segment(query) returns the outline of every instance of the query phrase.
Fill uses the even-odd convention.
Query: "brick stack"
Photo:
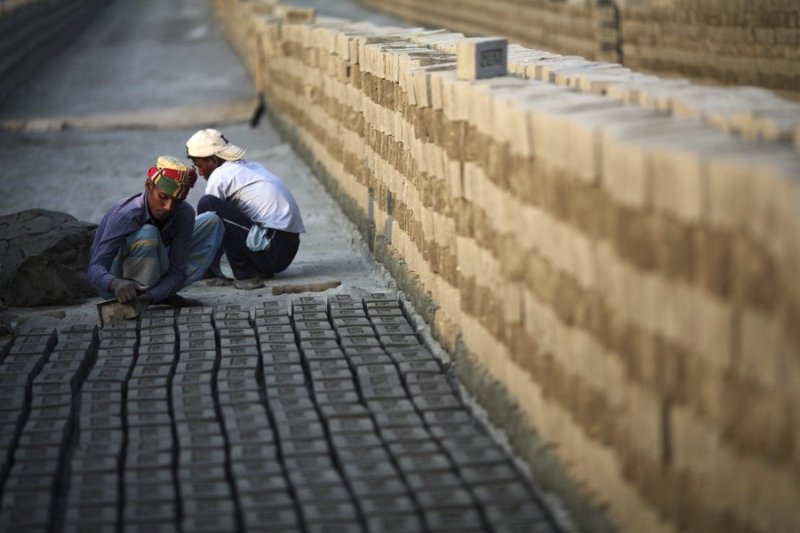
[[[795,97],[800,96],[800,5],[790,0],[673,0],[667,3],[639,2],[625,6],[621,11],[621,34],[625,64],[634,69],[687,77],[696,80],[732,85],[753,85],[787,93]]]
[[[475,0],[442,0],[435,2],[427,2],[423,0],[398,0],[390,2],[379,0],[362,0],[361,3],[402,18],[435,27],[442,26],[454,29],[470,35],[502,35],[515,42],[560,53],[574,54],[593,59],[605,59],[618,60],[615,46],[608,46],[617,40],[615,25],[607,24],[614,14],[610,6],[597,6],[596,2],[583,0],[566,2],[555,2],[551,0],[497,0],[490,2]]]
[[[299,24],[261,15],[263,65],[246,56],[247,64],[264,69],[270,110],[317,166],[334,196],[371,239],[376,253],[394,272],[405,289],[434,303],[428,315],[435,335],[457,357],[462,381],[484,402],[496,422],[518,436],[520,420],[550,446],[568,478],[625,529],[636,531],[791,531],[800,518],[800,442],[797,431],[800,402],[800,287],[796,274],[800,266],[800,158],[783,135],[752,142],[734,135],[709,115],[680,114],[686,97],[658,100],[671,82],[650,77],[648,90],[634,90],[641,77],[616,65],[561,64],[555,70],[542,51],[509,48],[509,71],[531,73],[476,80],[458,80],[455,52],[464,35],[447,31],[380,27],[333,18]],[[242,5],[233,0],[216,0],[222,24],[233,35]],[[537,468],[533,441],[519,438],[516,447]],[[758,99],[750,104],[739,111],[756,117]]]
[[[704,86],[685,79],[669,79],[634,71],[617,63],[589,61],[583,58],[527,49],[518,45],[510,45],[509,50],[509,71],[522,78],[542,81],[583,92],[604,95],[624,103],[685,119],[698,120],[722,132],[738,136],[750,141],[790,144],[800,130],[800,106],[765,88]]]
[[[365,5],[429,26],[441,25],[474,35],[502,35],[514,42],[559,54],[576,55],[592,60],[622,62],[631,68],[664,76],[678,76],[719,85],[752,85],[778,91],[793,98],[800,96],[800,6],[791,0],[506,0],[487,3],[474,0],[453,0],[434,2],[419,0],[361,0]]]

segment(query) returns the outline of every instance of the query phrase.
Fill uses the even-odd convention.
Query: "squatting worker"
[[[173,156],[160,156],[148,171],[144,192],[121,200],[111,207],[98,226],[91,250],[87,279],[101,297],[108,298],[115,296],[122,302],[131,302],[138,297],[145,303],[187,304],[191,301],[176,294],[187,285],[202,278],[218,252],[224,232],[224,226],[216,215],[208,213],[195,218],[195,211],[189,203],[184,201],[197,178],[196,171]]]
[[[304,224],[295,198],[283,182],[259,163],[243,159],[245,150],[231,143],[217,129],[203,129],[191,136],[186,145],[187,155],[207,182],[205,194],[198,202],[198,213],[216,212],[222,219],[226,227],[220,255],[224,252],[234,277],[234,286],[246,290],[263,286],[263,280],[285,270],[292,262],[299,248],[299,234],[305,232]],[[217,260],[212,268],[216,275],[223,277]]]

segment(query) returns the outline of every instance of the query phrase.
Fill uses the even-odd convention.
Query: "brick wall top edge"
[[[663,79],[656,76],[641,74],[613,63],[588,61],[574,56],[561,56],[533,51],[526,57],[519,51],[515,60],[524,65],[529,72],[536,68],[536,78],[525,80],[517,76],[519,88],[538,87],[534,82],[543,82],[553,86],[556,79],[565,91],[595,95],[599,98],[611,99],[668,114],[677,118],[697,118],[725,133],[731,133],[750,140],[777,141],[791,141],[800,122],[800,105],[781,98],[767,89],[748,87],[719,88],[697,85],[682,79]],[[419,57],[428,56],[436,64],[432,67],[401,61],[400,65],[410,75],[449,76],[455,55],[441,53],[411,42],[389,38],[384,42],[374,42],[368,37],[354,37],[367,47],[382,54],[398,55],[408,58],[414,55]],[[498,82],[473,82],[480,91]],[[386,77],[385,73],[369,71],[373,76]],[[511,82],[504,80],[502,84],[506,90]],[[458,120],[464,117],[450,117]]]
[[[751,141],[791,143],[800,131],[800,104],[786,99],[769,90],[752,87],[710,87],[691,82],[685,79],[673,79],[635,72],[619,64],[600,61],[591,61],[579,56],[563,55],[529,48],[511,43],[508,52],[509,72],[516,76],[535,79],[564,86],[577,91],[595,93],[631,104],[654,109],[681,117],[696,117],[724,132],[733,133]],[[373,44],[381,42],[394,43],[385,47],[385,53],[406,53],[405,47],[397,44],[403,42],[430,49],[442,54],[454,54],[458,41],[464,38],[464,34],[443,28],[429,29],[416,27],[379,26],[374,24],[337,18],[319,18],[316,24],[338,34],[344,39]],[[358,62],[358,57],[348,57],[350,61]]]

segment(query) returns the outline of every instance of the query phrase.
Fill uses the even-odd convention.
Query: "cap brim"
[[[232,144],[227,144],[225,148],[216,153],[217,156],[225,160],[231,161],[235,161],[241,159],[245,153],[244,149]]]

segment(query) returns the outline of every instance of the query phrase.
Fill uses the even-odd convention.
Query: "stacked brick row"
[[[520,77],[548,82],[582,91],[608,95],[619,100],[683,118],[699,119],[718,129],[755,141],[800,143],[800,108],[793,102],[780,97],[772,89],[793,98],[798,95],[796,76],[800,73],[800,29],[797,25],[797,6],[784,2],[766,3],[761,0],[734,2],[702,3],[703,17],[686,15],[694,12],[689,0],[679,3],[668,1],[649,1],[618,2],[619,16],[608,5],[595,7],[593,13],[598,33],[598,54],[582,53],[573,47],[547,45],[539,40],[524,39],[493,28],[485,28],[484,32],[506,35],[515,43],[509,47],[509,70]],[[749,25],[739,32],[782,34],[781,43],[762,53],[749,52],[720,58],[716,39],[732,38],[730,32],[719,30],[709,31],[696,25],[704,23]],[[722,67],[737,69],[739,79],[728,79],[715,73]],[[425,21],[459,29],[468,33],[477,29],[467,30],[443,18]],[[661,42],[669,39],[674,46],[695,47],[689,52],[676,53]],[[552,22],[539,19],[530,25],[551,31]],[[695,21],[692,39],[683,34],[690,18]],[[662,56],[672,57],[671,67],[658,62]],[[648,27],[650,34],[644,31],[629,37],[636,27]],[[617,40],[623,44],[624,56],[616,54]],[[701,81],[717,81],[715,85],[700,85]],[[647,19],[649,26],[638,24],[637,19]],[[701,50],[698,43],[706,43],[707,50]],[[718,82],[725,82],[729,87],[720,87]],[[535,51],[522,45],[535,46]],[[785,81],[773,83],[779,77]],[[437,47],[435,39],[430,45]]]
[[[705,86],[682,79],[668,79],[632,70],[617,63],[599,62],[530,49],[513,44],[509,49],[508,71],[522,78],[540,81],[581,92],[603,95],[621,102],[678,118],[700,121],[717,130],[752,142],[794,144],[796,150],[800,145],[800,106],[767,89],[755,87],[729,87]]]
[[[730,85],[750,85],[764,87],[798,96],[800,88],[800,6],[795,2],[775,0],[673,0],[667,3],[644,2],[630,3],[621,10],[622,50],[625,64],[634,69]]]
[[[555,2],[551,0],[503,0],[488,2],[477,0],[449,0],[434,2],[415,0],[401,0],[389,2],[378,0],[362,0],[361,3],[407,20],[422,23],[429,27],[446,27],[471,35],[501,35],[518,44],[600,60],[618,61],[617,46],[618,37],[613,9],[608,5],[597,5],[593,2]]]
[[[100,10],[107,4],[107,0],[82,0],[77,2],[66,0],[7,0],[0,3],[0,33],[3,37],[0,43],[0,102],[34,73],[51,55],[73,39]]]
[[[63,513],[58,496],[62,490],[60,474],[66,468],[72,436],[75,432],[75,409],[73,395],[91,360],[94,351],[85,347],[95,343],[96,335],[94,328],[62,332],[61,341],[53,328],[25,328],[3,350],[0,366],[0,462],[0,481],[3,487],[0,511],[0,527],[4,530],[18,529],[44,530],[54,515]]]
[[[648,531],[717,530],[790,531],[799,518],[795,504],[800,498],[800,439],[797,432],[800,339],[795,326],[800,315],[800,290],[794,274],[800,266],[797,154],[785,143],[759,144],[741,141],[710,125],[559,84],[510,76],[480,81],[456,80],[454,49],[463,36],[442,31],[376,27],[335,19],[291,25],[262,12],[238,19],[235,31],[243,43],[262,42],[256,55],[239,45],[254,71],[261,72],[270,107],[321,169],[329,186],[352,217],[375,232],[375,251],[408,286],[436,303],[430,318],[436,335],[451,351],[462,345],[460,372],[475,393],[501,405],[487,390],[501,383],[524,419],[553,449],[568,476],[627,529]],[[220,0],[215,3],[224,27],[243,15],[238,2]],[[496,407],[491,414],[516,434],[514,410]]]
[[[594,61],[577,55],[564,55],[550,51],[527,48],[518,44],[511,44],[508,51],[508,68],[510,72],[525,79],[537,80],[580,91],[609,96],[626,104],[631,104],[681,118],[699,120],[720,131],[757,142],[793,144],[797,150],[800,145],[800,106],[757,83],[752,86],[720,86],[702,85],[684,78],[664,78],[638,71],[617,62],[607,55],[604,61]],[[415,39],[440,51],[453,54],[452,39],[464,34],[441,30]],[[606,10],[597,15],[601,27],[611,27],[613,14]],[[641,2],[631,2],[620,5],[626,9],[644,9]],[[663,7],[663,3],[647,5],[653,8]],[[800,62],[794,61],[791,72]]]
[[[552,0],[507,0],[489,3],[472,0],[450,0],[445,2],[361,0],[364,4],[421,24],[446,27],[474,35],[503,35],[513,42],[559,54],[580,56],[587,59],[620,62],[631,68],[670,77],[677,76],[712,84],[756,86],[782,92],[796,99],[800,85],[800,10],[796,2],[777,0],[578,0],[567,2]]]

